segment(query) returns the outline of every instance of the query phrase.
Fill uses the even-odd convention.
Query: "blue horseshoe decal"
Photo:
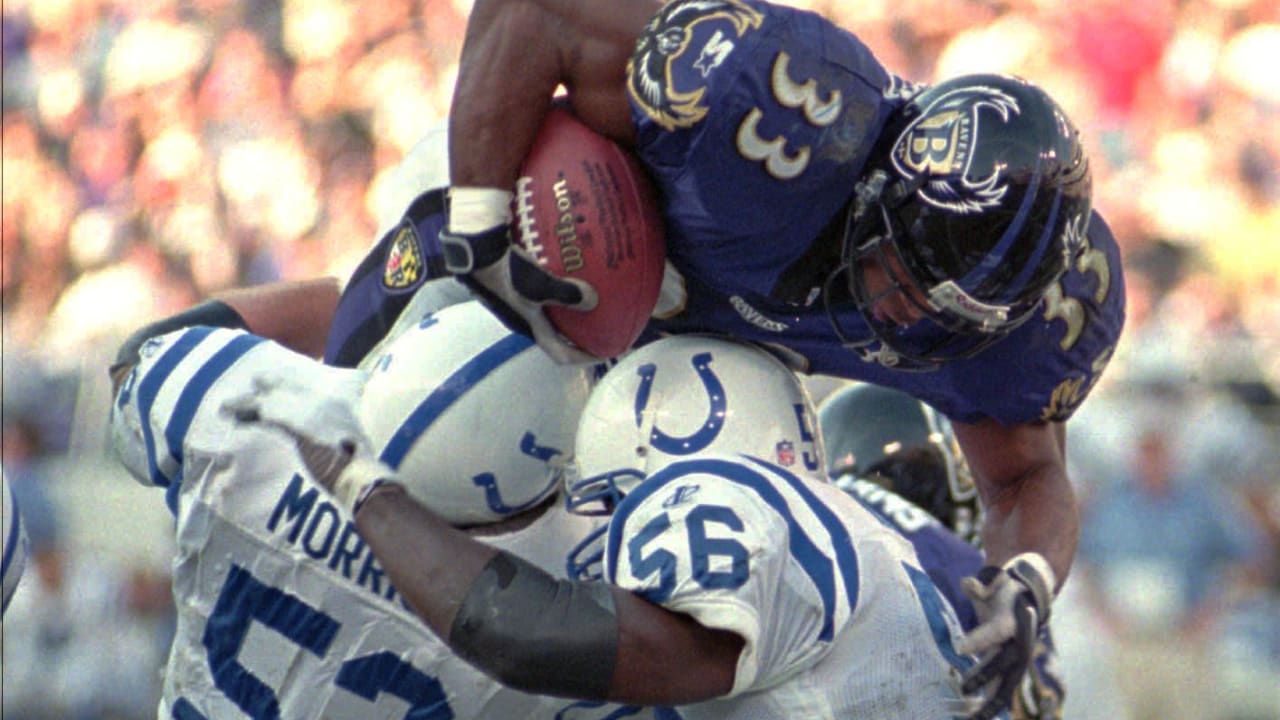
[[[690,359],[708,396],[709,406],[708,416],[700,429],[685,437],[675,437],[668,435],[655,425],[650,433],[650,442],[654,448],[670,455],[689,455],[703,450],[717,438],[722,429],[726,413],[726,399],[722,383],[709,366],[712,359],[711,353],[700,353]],[[635,421],[638,428],[642,425],[643,412],[647,406],[657,367],[651,363],[640,367],[637,371],[641,379],[635,402]]]
[[[481,473],[472,478],[475,485],[484,489],[487,505],[494,512],[500,514],[513,514],[530,508],[545,499],[548,490],[561,478],[557,475],[553,475],[549,480],[547,486],[534,495],[532,500],[518,506],[507,506],[502,498],[495,475],[491,473]],[[561,452],[553,447],[537,445],[533,432],[527,432],[521,437],[520,450],[525,455],[546,462]]]

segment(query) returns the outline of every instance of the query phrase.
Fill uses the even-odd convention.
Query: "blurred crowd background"
[[[387,185],[388,172],[421,134],[448,110],[469,0],[3,0],[3,465],[26,517],[35,558],[3,623],[2,712],[5,718],[152,718],[173,615],[167,582],[171,521],[159,493],[136,486],[104,453],[109,390],[105,370],[118,343],[131,329],[228,287],[327,274],[345,277],[403,198]],[[1092,154],[1096,198],[1126,253],[1128,327],[1104,380],[1069,426],[1069,450],[1085,518],[1076,568],[1054,611],[1069,690],[1066,718],[1280,719],[1280,238],[1280,5],[1273,0],[809,0],[801,2],[855,31],[898,75],[925,82],[969,71],[1010,71],[1045,85],[1081,127]]]

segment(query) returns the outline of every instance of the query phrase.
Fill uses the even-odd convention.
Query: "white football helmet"
[[[579,416],[597,372],[594,367],[557,365],[528,338],[511,332],[477,301],[470,301],[427,314],[379,352],[367,366],[369,377],[359,403],[359,415],[381,460],[393,468],[412,495],[450,523],[461,526],[490,523],[536,506],[561,488]]]
[[[609,514],[623,497],[651,474],[676,461],[707,454],[745,455],[821,478],[826,461],[812,402],[797,376],[774,356],[756,346],[734,340],[696,335],[681,335],[661,339],[630,352],[598,382],[583,411],[575,447],[575,470],[568,479],[568,503],[573,512],[589,515]],[[570,558],[571,574],[581,577],[598,577],[599,544],[589,537]]]

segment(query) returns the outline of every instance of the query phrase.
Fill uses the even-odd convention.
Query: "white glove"
[[[555,304],[582,311],[589,311],[597,305],[598,296],[590,285],[580,280],[559,278],[540,267],[536,260],[523,249],[512,245],[507,224],[503,223],[478,233],[468,234],[442,231],[439,236],[444,254],[446,269],[471,289],[486,306],[511,330],[530,337],[558,363],[590,363],[599,361],[574,346],[556,331],[543,311],[542,305]]]
[[[1001,566],[986,566],[974,577],[964,578],[961,588],[973,602],[980,624],[962,638],[956,649],[959,653],[977,656],[977,664],[964,674],[961,688],[966,697],[969,720],[988,720],[1009,707],[1033,660],[1037,637],[1048,618],[1055,584],[1055,574],[1044,557],[1036,553],[1021,553]]]
[[[241,424],[257,424],[284,432],[292,439],[305,466],[314,481],[332,494],[341,506],[354,513],[360,501],[375,484],[394,478],[394,471],[373,456],[371,444],[356,415],[353,398],[326,392],[326,388],[305,385],[277,376],[260,375],[252,379],[253,389],[248,393],[224,402],[219,410]]]
[[[555,304],[581,311],[589,311],[596,306],[598,297],[594,289],[583,281],[557,277],[541,268],[536,259],[522,248],[513,245],[510,234],[512,192],[495,188],[454,186],[449,189],[446,227],[438,234],[446,270],[466,286],[511,330],[529,336],[557,363],[589,363],[597,360],[579,349],[556,331],[543,311],[542,305]]]

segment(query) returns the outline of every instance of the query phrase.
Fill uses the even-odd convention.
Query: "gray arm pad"
[[[611,682],[619,639],[616,610],[608,583],[560,580],[505,550],[492,557],[470,588],[451,626],[448,644],[459,656],[509,687],[527,692],[589,700],[605,700]]]

